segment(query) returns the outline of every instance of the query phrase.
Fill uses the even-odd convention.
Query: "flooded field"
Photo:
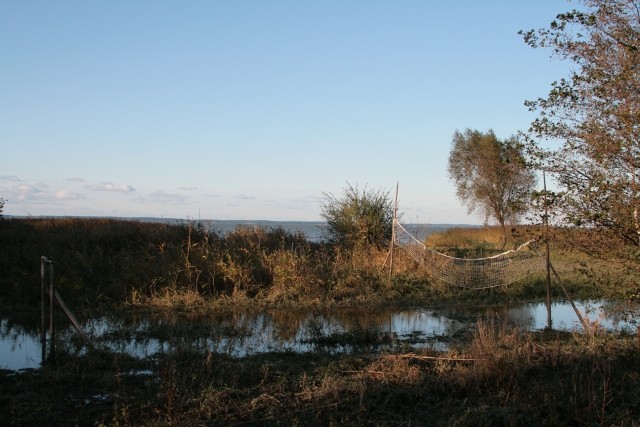
[[[309,311],[275,310],[254,314],[241,313],[233,315],[197,317],[182,315],[135,315],[116,317],[105,316],[87,320],[82,323],[94,346],[140,358],[152,357],[178,348],[225,354],[236,357],[268,352],[379,352],[389,349],[410,351],[419,348],[446,350],[464,340],[480,319],[516,326],[525,331],[543,330],[547,325],[547,311],[544,302],[512,306],[427,308],[404,310],[364,311],[347,310],[325,311]],[[40,333],[36,325],[40,319],[33,319],[33,327],[26,326],[8,318],[1,318],[0,323],[0,369],[15,370],[40,367],[41,361]],[[581,313],[604,330],[637,333],[640,308],[600,301],[576,303]],[[569,302],[557,302],[552,305],[553,329],[566,331],[581,330],[580,323]],[[63,318],[58,321],[58,346],[72,353],[82,353],[86,347]]]

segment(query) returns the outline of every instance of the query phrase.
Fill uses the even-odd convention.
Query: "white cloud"
[[[154,193],[150,194],[150,198],[154,201],[160,203],[167,204],[171,204],[184,203],[187,199],[187,197],[179,194],[166,193],[159,191]]]
[[[46,196],[47,186],[43,184],[38,184],[34,185],[28,184],[19,184],[10,190],[9,198],[11,199],[12,197],[19,201],[35,201],[44,199]]]
[[[20,180],[12,180],[13,185],[0,188],[3,194],[12,204],[32,203],[39,204],[45,204],[51,202],[68,201],[86,199],[84,195],[80,193],[73,192],[63,189],[51,191],[48,185],[43,183],[31,184],[25,183]]]
[[[90,187],[92,190],[99,191],[115,192],[126,193],[131,193],[136,191],[134,188],[126,184],[118,184],[106,182],[101,183]]]
[[[61,190],[57,192],[56,191],[55,196],[54,196],[56,200],[64,201],[79,200],[86,199],[86,196],[80,193],[72,193],[66,190]]]

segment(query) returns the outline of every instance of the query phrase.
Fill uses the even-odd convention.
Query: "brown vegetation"
[[[427,267],[418,265],[399,249],[395,252],[393,277],[388,281],[387,249],[377,249],[373,246],[347,249],[332,245],[308,242],[303,236],[289,233],[280,228],[269,229],[241,227],[223,237],[196,224],[175,225],[117,220],[87,219],[5,219],[0,222],[0,269],[0,305],[15,311],[33,310],[39,304],[39,261],[42,254],[55,261],[57,284],[66,301],[78,310],[122,306],[201,310],[243,306],[248,307],[285,306],[423,304],[451,300],[538,299],[544,297],[544,271],[508,287],[484,292],[461,290],[430,279]],[[605,297],[637,299],[638,285],[633,269],[620,268],[621,258],[591,257],[564,242],[577,240],[558,234],[552,237],[552,261],[575,297]],[[452,255],[472,258],[496,254],[501,246],[501,232],[497,227],[451,229],[428,237],[427,246]],[[509,236],[509,246],[516,246],[542,233],[536,227],[517,227]],[[592,231],[584,231],[583,242],[596,242]],[[556,233],[576,232],[562,229],[551,229]]]
[[[603,334],[594,329],[591,335],[545,332],[530,334],[497,324],[479,323],[466,342],[444,353],[427,350],[396,350],[377,355],[370,350],[390,337],[365,330],[346,336],[328,336],[323,340],[353,340],[355,352],[336,356],[320,351],[312,354],[274,353],[236,359],[202,350],[176,348],[152,358],[136,359],[116,353],[95,350],[59,354],[57,361],[40,370],[0,374],[0,425],[40,425],[43,419],[69,425],[250,425],[292,424],[505,425],[630,425],[639,418],[640,345],[636,336]],[[322,305],[419,304],[457,300],[531,299],[544,295],[540,277],[488,292],[456,290],[433,281],[410,258],[398,253],[391,283],[387,283],[386,251],[360,247],[350,251],[329,245],[308,243],[303,237],[278,230],[240,228],[224,237],[192,224],[178,226],[111,220],[0,220],[1,256],[0,299],[12,312],[37,308],[39,257],[44,254],[55,260],[61,291],[76,309],[93,311],[104,305],[135,309],[152,307],[200,311],[284,306],[301,308]],[[575,274],[575,281],[568,281],[571,293],[592,296],[609,288],[621,293],[617,283],[591,283],[575,267],[588,259],[557,241],[553,245],[562,274]],[[440,247],[457,245],[461,248],[498,247],[501,233],[488,229],[464,229],[431,236],[429,242]],[[514,244],[538,231],[519,229],[512,236]]]
[[[397,290],[392,291],[385,285],[387,273],[384,266],[386,250],[369,247],[346,249],[328,244],[311,243],[302,235],[289,233],[281,228],[268,229],[240,227],[223,237],[196,224],[175,225],[118,220],[96,219],[5,219],[0,222],[0,240],[6,243],[0,246],[0,267],[4,273],[0,278],[0,305],[29,309],[36,306],[39,299],[39,259],[43,254],[55,262],[57,284],[66,301],[76,306],[93,307],[100,305],[153,305],[161,307],[201,307],[205,305],[223,305],[229,300],[239,303],[250,301],[256,305],[309,305],[331,303],[346,304],[389,300],[388,290],[399,297]],[[412,264],[405,262],[406,270],[396,270],[411,275]]]
[[[75,425],[333,425],[337,424],[360,425],[620,425],[631,426],[640,416],[640,362],[640,345],[637,337],[597,335],[587,342],[575,335],[550,332],[524,335],[513,329],[480,323],[467,346],[444,353],[422,351],[376,355],[368,353],[334,356],[322,353],[306,354],[269,354],[235,359],[211,353],[177,349],[151,360],[136,360],[112,354],[96,352],[65,359],[42,370],[3,375],[0,384],[0,423],[4,425],[41,425],[42,420],[55,420],[56,424]]]

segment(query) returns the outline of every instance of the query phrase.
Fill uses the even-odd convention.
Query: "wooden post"
[[[67,316],[67,317],[80,335],[84,338],[85,342],[90,343],[90,340],[82,328],[80,324],[66,304],[57,290],[55,290],[55,298],[57,302]]]
[[[45,308],[45,297],[46,293],[45,288],[46,284],[45,280],[46,266],[47,260],[45,256],[41,256],[41,357],[41,364],[44,365],[46,358],[46,340],[45,317],[46,313]]]
[[[47,360],[55,359],[55,327],[54,308],[55,302],[57,302],[80,335],[82,336],[87,344],[91,344],[90,340],[78,321],[63,300],[60,294],[55,288],[54,266],[52,261],[41,255],[41,336],[42,358],[42,365],[44,366]],[[46,278],[47,266],[49,273],[49,334],[50,338],[49,347],[49,358],[47,358],[47,344],[45,324],[45,318],[46,314],[45,305],[45,298],[47,291]]]
[[[392,227],[392,234],[390,246],[390,253],[389,251],[390,259],[390,264],[388,280],[389,285],[391,284],[391,280],[393,272],[394,262],[394,253],[396,234],[397,209],[398,198],[399,182],[397,182],[395,195],[395,199],[393,212]]]
[[[49,294],[49,301],[50,305],[49,308],[50,320],[49,331],[50,335],[49,358],[51,359],[55,359],[55,333],[54,310],[55,297],[54,276],[54,268],[53,261],[48,260],[49,268],[50,279]]]
[[[547,329],[552,330],[551,298],[551,272],[550,251],[549,232],[548,201],[547,197],[546,176],[545,172],[543,170],[544,201],[543,199],[544,207],[544,217],[546,249],[546,297],[547,319]]]
[[[556,278],[567,299],[572,307],[583,327],[586,333],[590,333],[590,329],[589,325],[586,321],[582,316],[567,291],[559,275],[551,263],[548,264],[548,265]]]

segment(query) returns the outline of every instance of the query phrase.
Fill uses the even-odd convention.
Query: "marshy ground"
[[[327,337],[352,343],[351,351],[267,352],[234,358],[196,345],[176,346],[148,357],[133,357],[122,352],[88,348],[80,340],[59,347],[55,358],[40,369],[0,372],[0,425],[445,425],[638,425],[640,421],[640,336],[634,331],[609,333],[595,326],[587,332],[523,331],[512,325],[480,320],[468,333],[442,351],[428,348],[378,346],[390,337],[373,333],[331,335]],[[81,319],[105,312],[116,316],[150,310],[196,316],[211,312],[258,311],[273,307],[307,309],[334,307],[358,307],[359,311],[386,306],[420,306],[438,304],[541,300],[545,296],[543,274],[507,288],[481,292],[456,290],[432,281],[409,260],[399,257],[391,284],[383,267],[385,250],[344,252],[279,230],[241,230],[222,237],[194,227],[135,223],[111,220],[4,220],[0,222],[0,306],[17,322],[34,329],[39,315],[39,263],[41,254],[55,260],[60,291]],[[610,268],[597,277],[584,266],[607,265],[606,260],[590,260],[558,246],[556,264],[575,298],[602,298],[631,301],[637,293],[637,281],[629,271]],[[479,242],[478,237],[471,243],[486,251],[489,238]],[[155,331],[185,336],[187,331]]]
[[[360,350],[349,354],[311,353],[271,353],[235,358],[212,353],[178,349],[146,359],[138,359],[111,352],[91,351],[81,356],[60,355],[43,369],[3,373],[0,400],[3,409],[0,420],[5,425],[336,425],[636,425],[640,412],[640,344],[637,335],[599,335],[590,337],[550,331],[522,335],[516,330],[480,323],[465,346],[445,352],[429,351],[372,353]]]

